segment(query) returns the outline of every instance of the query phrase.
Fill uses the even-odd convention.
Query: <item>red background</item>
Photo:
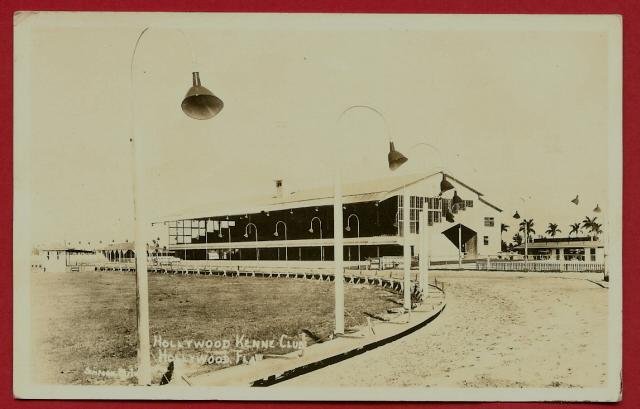
[[[638,98],[640,91],[639,48],[640,30],[640,1],[576,0],[432,0],[360,0],[356,1],[286,0],[244,0],[199,1],[161,0],[109,1],[63,0],[33,1],[1,0],[0,5],[0,115],[0,185],[3,198],[0,207],[0,223],[8,228],[0,230],[0,243],[4,257],[0,257],[0,270],[4,275],[0,291],[0,408],[66,408],[179,407],[200,408],[206,407],[227,408],[304,407],[309,408],[331,407],[336,409],[354,406],[365,407],[409,407],[514,408],[559,407],[582,408],[600,406],[586,403],[554,403],[550,404],[532,403],[282,403],[256,402],[158,402],[76,401],[21,401],[12,399],[12,227],[12,104],[13,64],[12,23],[13,13],[18,10],[152,11],[283,12],[449,13],[618,14],[623,15],[623,43],[624,63],[623,86],[624,200],[623,259],[624,263],[623,336],[623,401],[615,406],[627,408],[640,407],[638,351],[640,342],[640,303],[634,301],[634,294],[639,288],[636,267],[630,261],[631,253],[638,243],[639,212],[629,211],[640,197],[637,178],[640,162],[635,160],[640,150],[640,143],[637,139],[639,126]]]

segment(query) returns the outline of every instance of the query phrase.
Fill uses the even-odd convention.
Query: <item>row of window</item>
[[[221,237],[223,229],[227,229],[235,226],[235,221],[225,220],[221,221],[213,220],[180,220],[169,222],[169,244],[190,244],[192,240],[201,237],[203,237],[208,233],[218,232]]]
[[[426,209],[427,213],[427,221],[429,226],[440,223],[445,215],[445,210],[450,208],[450,199],[435,197],[430,197],[410,196],[410,233],[417,233],[419,230],[419,213]],[[398,211],[397,220],[398,232],[402,231],[403,215],[403,196],[398,195]],[[459,204],[450,209],[453,214],[473,207],[473,200],[464,200]]]

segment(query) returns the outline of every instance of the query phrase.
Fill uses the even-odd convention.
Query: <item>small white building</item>
[[[32,265],[37,271],[48,272],[64,272],[93,270],[93,264],[103,258],[96,255],[95,251],[86,249],[74,248],[67,246],[45,246],[36,250],[33,256]]]
[[[539,260],[562,261],[580,261],[600,263],[604,262],[604,244],[599,240],[592,237],[555,237],[553,238],[537,238],[527,244],[527,251],[529,259]],[[513,249],[524,255],[526,245],[522,244]]]

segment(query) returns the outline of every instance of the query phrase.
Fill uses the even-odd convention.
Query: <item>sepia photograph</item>
[[[620,401],[622,393],[622,18],[615,15],[522,15],[48,12],[25,11],[14,14],[14,221],[13,228],[14,394],[19,399],[351,400],[358,401]]]

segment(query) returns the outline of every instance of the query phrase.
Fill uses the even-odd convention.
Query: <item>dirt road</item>
[[[572,386],[587,387],[605,385],[607,375],[607,304],[608,290],[586,280],[547,274],[463,272],[434,272],[433,276],[444,282],[447,295],[447,308],[438,319],[426,327],[402,339],[359,356],[283,383],[282,387],[295,385],[314,386],[427,386],[450,387],[568,387]]]

